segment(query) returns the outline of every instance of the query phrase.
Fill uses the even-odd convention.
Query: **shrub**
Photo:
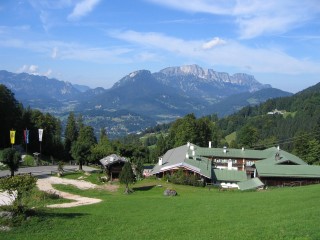
[[[30,175],[16,175],[16,176],[4,178],[0,179],[0,190],[3,191],[8,191],[8,193],[15,196],[15,199],[12,206],[12,211],[16,214],[24,213],[27,211],[28,199],[28,195],[30,195],[30,192],[35,188],[37,179],[34,177]]]
[[[33,166],[37,165],[35,163],[35,161],[34,157],[30,155],[26,155],[23,159],[22,165],[25,166]]]
[[[203,182],[200,178],[199,180],[196,175],[186,175],[183,171],[183,169],[179,169],[179,170],[171,175],[165,175],[165,178],[169,180],[171,183],[184,185],[188,185],[202,187],[204,186],[204,180]]]
[[[21,160],[21,155],[16,149],[12,148],[7,148],[2,151],[1,158],[2,163],[6,164],[9,168],[11,173],[11,176],[14,176],[14,172],[18,170],[19,166],[20,158]]]

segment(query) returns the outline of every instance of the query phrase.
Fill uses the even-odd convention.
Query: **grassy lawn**
[[[291,188],[279,188],[258,192],[242,192],[238,191],[220,192],[215,189],[199,188],[186,186],[174,185],[155,180],[144,180],[132,186],[135,191],[132,195],[122,195],[123,187],[117,192],[107,192],[103,190],[80,190],[70,186],[56,185],[59,189],[85,196],[103,199],[102,203],[66,209],[49,209],[41,211],[21,226],[14,229],[9,232],[1,232],[0,239],[84,239],[233,239],[320,239],[319,225],[320,215],[319,199],[320,195],[320,185]],[[166,187],[174,188],[178,193],[178,197],[166,197],[162,195]]]
[[[293,118],[294,118],[297,112],[296,111],[294,112],[286,112],[283,114],[284,118],[288,118],[286,117],[290,116]]]
[[[236,132],[234,132],[230,134],[225,137],[227,143],[230,145],[232,141],[235,141],[236,137]]]
[[[94,184],[100,185],[103,184],[99,178],[106,175],[99,170],[96,170],[89,175],[85,175],[81,172],[77,172],[65,173],[63,174],[63,178],[78,180],[82,179],[83,180],[90,182]]]

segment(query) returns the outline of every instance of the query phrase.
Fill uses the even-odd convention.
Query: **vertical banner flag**
[[[44,129],[38,129],[39,135],[39,141],[42,142],[43,130]]]
[[[29,144],[29,130],[27,129],[25,130],[24,131],[24,139],[26,144]]]
[[[15,132],[17,131],[11,130],[10,133],[10,139],[12,146],[15,142]]]

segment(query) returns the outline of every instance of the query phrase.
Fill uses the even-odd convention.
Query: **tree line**
[[[167,150],[187,143],[188,141],[200,146],[208,146],[208,141],[212,141],[212,147],[223,147],[261,149],[277,146],[300,157],[309,164],[320,164],[320,83],[294,95],[294,96],[271,99],[262,104],[255,106],[248,106],[229,116],[220,119],[215,115],[203,117],[197,119],[193,114],[189,114],[182,118],[162,128],[161,126],[154,128],[160,130],[149,137],[151,141],[144,139],[145,143],[154,144],[154,148],[150,153],[159,156]],[[277,108],[281,113],[273,114],[267,114]],[[226,137],[232,135],[236,136],[229,142]]]
[[[160,156],[170,149],[191,142],[199,146],[207,147],[210,140],[213,147],[222,147],[226,146],[236,148],[264,149],[270,147],[279,145],[282,149],[294,153],[310,164],[319,164],[320,148],[320,83],[312,87],[290,97],[277,98],[269,100],[257,106],[251,106],[245,107],[238,112],[224,118],[219,119],[215,114],[198,118],[192,113],[178,119],[172,123],[156,126],[147,130],[141,135],[132,134],[122,138],[110,140],[105,130],[101,128],[99,140],[94,134],[93,128],[84,124],[81,115],[76,116],[71,112],[68,117],[67,123],[63,133],[60,120],[47,113],[25,108],[15,100],[13,94],[4,86],[0,86],[0,112],[1,116],[0,123],[0,149],[10,145],[9,138],[9,132],[12,128],[20,130],[16,137],[23,143],[22,129],[29,128],[31,133],[36,134],[38,128],[44,128],[43,150],[44,154],[60,159],[69,160],[75,160],[81,165],[89,162],[93,163],[106,156],[113,153],[129,158],[134,164],[149,163],[155,163]],[[37,138],[30,138],[30,151],[38,151],[39,145]],[[281,110],[284,114],[266,114],[275,109]],[[232,134],[235,136],[231,141],[226,138]]]
[[[93,128],[83,123],[82,115],[77,116],[71,111],[69,115],[64,130],[59,119],[48,113],[43,113],[38,110],[32,109],[28,107],[24,109],[23,105],[16,100],[13,93],[4,85],[0,85],[0,149],[11,148],[10,137],[10,130],[16,130],[15,144],[23,146],[26,151],[26,143],[24,140],[23,131],[28,128],[29,134],[28,153],[39,152],[40,145],[38,135],[38,129],[43,129],[43,138],[41,143],[42,155],[56,160],[71,161],[76,161],[81,169],[83,164],[92,163],[97,163],[102,158],[113,153],[129,158],[134,163],[142,162],[148,159],[149,149],[141,144],[132,142],[128,143],[118,140],[109,140],[105,129],[101,128],[99,140],[96,138]]]

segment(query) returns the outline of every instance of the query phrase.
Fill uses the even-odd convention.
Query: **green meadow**
[[[143,180],[131,186],[134,190],[133,194],[124,196],[122,186],[115,193],[104,190],[80,190],[71,186],[55,185],[57,189],[85,196],[99,198],[104,200],[98,204],[62,209],[51,209],[41,208],[37,210],[35,215],[21,225],[8,232],[1,232],[0,239],[30,239],[34,240],[57,239],[150,239],[265,239],[320,239],[319,223],[320,217],[320,185],[314,185],[302,187],[280,188],[274,188],[263,191],[251,191],[247,192],[233,191],[225,191],[219,192],[216,188],[211,189],[178,185],[172,185],[166,182],[157,180]],[[178,193],[178,197],[163,197],[163,191],[167,188],[174,188]]]

